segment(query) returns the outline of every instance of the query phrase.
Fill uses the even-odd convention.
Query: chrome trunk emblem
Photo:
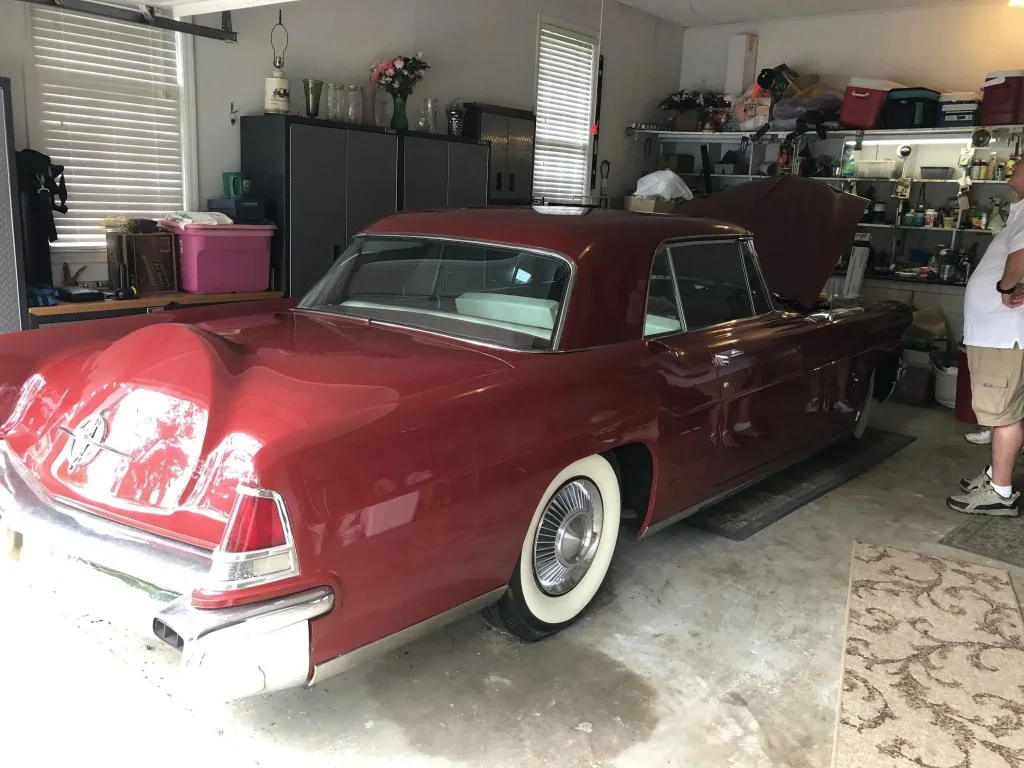
[[[129,455],[103,443],[108,434],[109,426],[104,414],[100,412],[84,420],[76,429],[72,430],[65,426],[59,426],[60,430],[71,436],[67,451],[67,471],[73,471],[79,467],[92,461],[101,450],[110,452],[127,459],[132,459]]]

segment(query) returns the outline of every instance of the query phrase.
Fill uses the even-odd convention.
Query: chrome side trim
[[[743,491],[767,478],[803,461],[835,444],[851,437],[853,433],[852,429],[824,444],[805,451],[796,453],[790,458],[773,465],[769,469],[753,478],[737,486],[696,504],[652,525],[648,526],[638,538],[642,540],[677,522],[678,522]]]
[[[454,243],[497,248],[507,250],[514,249],[560,260],[568,266],[569,272],[565,296],[561,304],[560,311],[553,336],[550,350],[527,350],[517,347],[500,345],[493,342],[481,342],[477,340],[434,331],[433,333],[444,338],[451,338],[472,343],[478,343],[495,348],[526,352],[554,352],[561,351],[562,337],[566,320],[571,304],[576,281],[577,269],[575,261],[563,253],[534,246],[504,241],[494,241],[481,239],[450,237],[441,235],[421,234],[413,232],[397,233],[362,232],[355,238],[417,239],[445,243]],[[408,328],[418,331],[425,330],[413,326],[391,323],[393,327]],[[308,311],[318,311],[313,307],[298,307]],[[381,323],[373,319],[371,322]]]
[[[407,628],[329,660],[315,665],[308,685],[312,686],[330,677],[340,674],[368,661],[390,652],[459,619],[478,611],[495,602],[503,596],[507,588],[501,587],[440,614],[424,620]]]
[[[163,635],[155,628],[158,621],[172,630],[184,641],[185,646],[213,633],[240,625],[246,625],[244,629],[264,634],[303,621],[315,619],[331,611],[335,603],[334,593],[330,588],[322,587],[266,601],[223,609],[201,609],[191,606],[189,595],[179,598],[160,611],[154,618],[154,631],[159,638]]]
[[[126,582],[136,582],[178,595],[190,593],[205,577],[211,566],[211,551],[138,529],[76,508],[52,498],[22,466],[5,441],[0,440],[0,521],[5,527],[22,534],[28,542],[38,541],[63,554],[124,577]]]

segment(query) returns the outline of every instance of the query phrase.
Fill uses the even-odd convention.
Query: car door
[[[672,243],[668,248],[685,326],[691,336],[705,345],[716,368],[721,397],[714,437],[721,465],[715,479],[720,483],[740,482],[767,469],[772,464],[818,438],[824,428],[821,407],[826,393],[816,390],[815,370],[828,362],[817,360],[815,326],[799,314],[775,311],[752,252],[743,241],[729,240]]]
[[[712,496],[714,486],[720,482],[722,469],[714,436],[717,428],[720,396],[718,377],[711,355],[703,339],[685,332],[667,250],[662,247],[655,256],[649,286],[644,335],[649,353],[643,365],[653,376],[659,399],[658,434],[659,460],[657,490],[651,523],[657,523]]]

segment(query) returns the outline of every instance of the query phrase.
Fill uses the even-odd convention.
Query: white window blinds
[[[51,157],[54,163],[65,166],[69,213],[54,215],[58,236],[56,247],[104,247],[104,233],[99,219],[114,214],[154,218],[184,207],[179,60],[174,32],[167,31],[35,6],[32,10],[32,38],[38,101],[38,123],[32,130],[33,146]]]
[[[537,90],[537,121],[534,178],[534,197],[542,197],[549,201],[583,203],[588,195],[588,171],[593,109],[596,45],[594,38],[543,23],[540,32]]]

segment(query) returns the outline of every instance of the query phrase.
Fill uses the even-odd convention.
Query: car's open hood
[[[755,244],[769,289],[774,293],[810,307],[814,305],[837,262],[852,245],[856,228],[868,204],[866,199],[838,191],[822,181],[789,176],[756,180],[682,205],[675,212],[683,215],[715,219],[740,225],[753,233]]]

